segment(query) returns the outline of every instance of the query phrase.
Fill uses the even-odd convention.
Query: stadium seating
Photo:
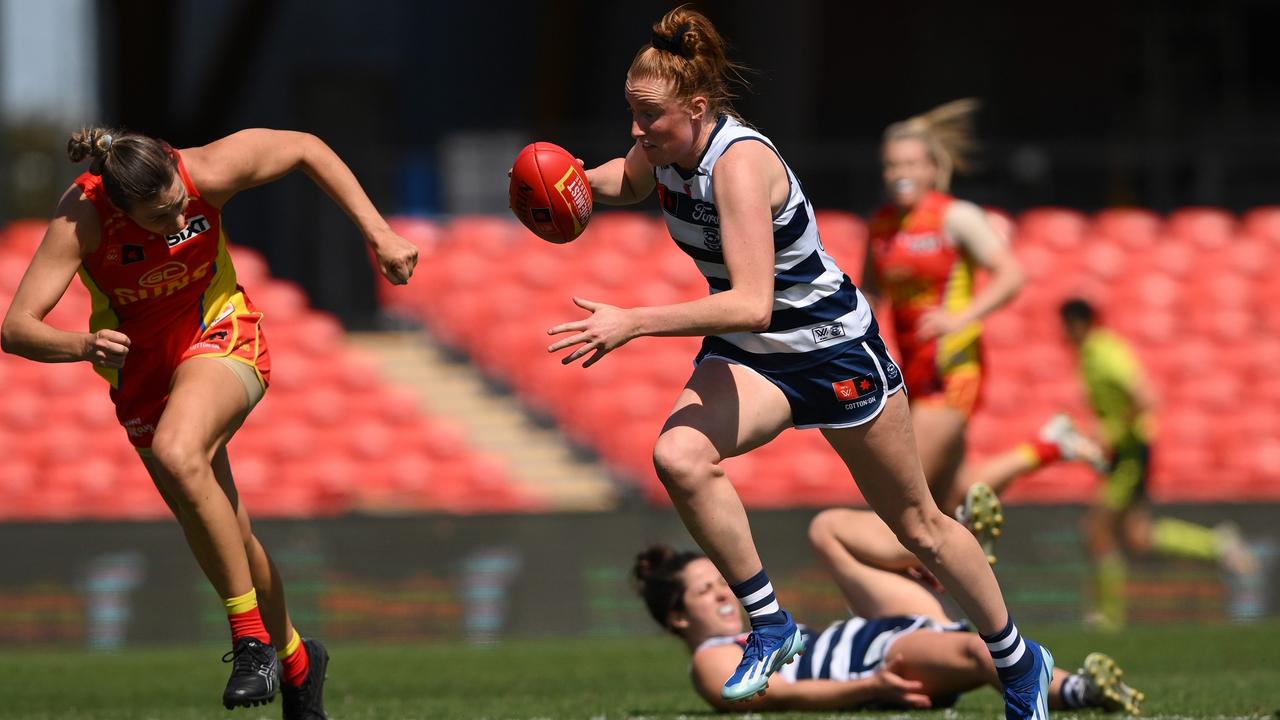
[[[982,405],[970,428],[971,456],[978,461],[1031,436],[1052,413],[1066,411],[1087,428],[1093,427],[1073,361],[1061,338],[1055,308],[1065,297],[1082,296],[1100,305],[1106,324],[1133,341],[1162,400],[1151,493],[1162,501],[1280,499],[1280,424],[1273,409],[1280,400],[1280,380],[1273,371],[1280,359],[1280,286],[1271,279],[1280,267],[1280,206],[1254,209],[1239,219],[1215,208],[1184,208],[1164,218],[1147,210],[1119,207],[1090,216],[1064,208],[1034,208],[1013,221],[1002,216],[1030,282],[1018,298],[988,321],[984,340],[989,372]],[[397,218],[395,228],[424,249],[422,282],[404,288],[381,284],[382,306],[417,317],[538,410],[553,418],[572,438],[594,449],[651,502],[668,501],[651,468],[650,451],[663,419],[688,374],[699,341],[684,338],[638,339],[591,368],[564,367],[548,352],[545,329],[586,314],[571,303],[572,295],[625,306],[675,302],[707,291],[692,263],[670,241],[660,220],[644,213],[600,211],[580,239],[562,247],[540,241],[511,219],[461,217],[437,224],[414,218]],[[789,431],[772,444],[726,464],[746,503],[756,507],[837,504],[858,498],[848,473],[815,433]],[[1061,464],[1016,483],[1008,498],[1012,502],[1084,501],[1091,496],[1097,479],[1080,465]],[[865,257],[866,229],[861,219],[844,212],[819,211],[818,220],[825,246],[856,279]]]
[[[258,517],[304,517],[349,513],[459,512],[516,512],[542,509],[540,504],[515,485],[501,462],[470,448],[462,430],[445,419],[425,416],[415,396],[382,382],[373,359],[345,345],[343,329],[332,316],[310,309],[306,295],[295,284],[273,279],[262,255],[238,246],[232,250],[239,279],[265,314],[273,368],[271,389],[229,446],[241,498]],[[0,405],[0,520],[141,519],[169,517],[169,512],[118,426],[105,383],[85,364],[47,365],[0,353],[5,402]],[[45,224],[27,220],[0,230],[0,301],[6,308]],[[89,295],[77,281],[48,318],[56,327],[85,328],[89,310]],[[405,234],[427,248],[433,226],[423,224],[421,232]]]

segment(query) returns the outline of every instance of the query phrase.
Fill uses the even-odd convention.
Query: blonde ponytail
[[[906,139],[918,139],[924,142],[933,161],[938,169],[937,189],[943,192],[949,191],[952,174],[968,172],[973,166],[973,156],[978,148],[972,118],[980,106],[980,101],[974,98],[965,98],[952,101],[921,114],[890,125],[884,133],[883,142]]]

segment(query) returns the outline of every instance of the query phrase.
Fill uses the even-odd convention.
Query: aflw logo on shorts
[[[211,226],[205,216],[200,215],[191,219],[186,227],[180,232],[176,234],[166,236],[166,243],[168,247],[172,248],[208,230]]]
[[[837,398],[842,401],[855,400],[873,392],[877,385],[868,374],[833,383],[832,386]]]

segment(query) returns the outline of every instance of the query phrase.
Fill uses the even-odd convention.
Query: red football
[[[510,207],[520,221],[539,237],[554,243],[567,243],[580,235],[589,221],[593,207],[591,188],[582,169],[571,154],[553,143],[536,142],[525,147],[518,155],[512,167],[509,194]]]

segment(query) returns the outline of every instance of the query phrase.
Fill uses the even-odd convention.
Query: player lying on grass
[[[638,554],[633,570],[638,589],[655,621],[685,641],[692,655],[691,674],[696,692],[716,709],[741,711],[865,709],[875,707],[937,708],[953,706],[961,693],[987,686],[1002,690],[993,661],[982,639],[947,617],[938,599],[920,583],[936,584],[875,514],[866,510],[827,510],[811,521],[810,543],[831,572],[853,614],[822,629],[802,627],[808,651],[775,675],[767,693],[737,704],[723,701],[720,691],[724,676],[737,666],[745,637],[740,607],[724,578],[704,555],[656,545]],[[1137,713],[1144,695],[1123,683],[1114,660],[1101,653],[1091,653],[1076,674],[1054,669],[1049,702],[1052,709],[1096,708]]]

